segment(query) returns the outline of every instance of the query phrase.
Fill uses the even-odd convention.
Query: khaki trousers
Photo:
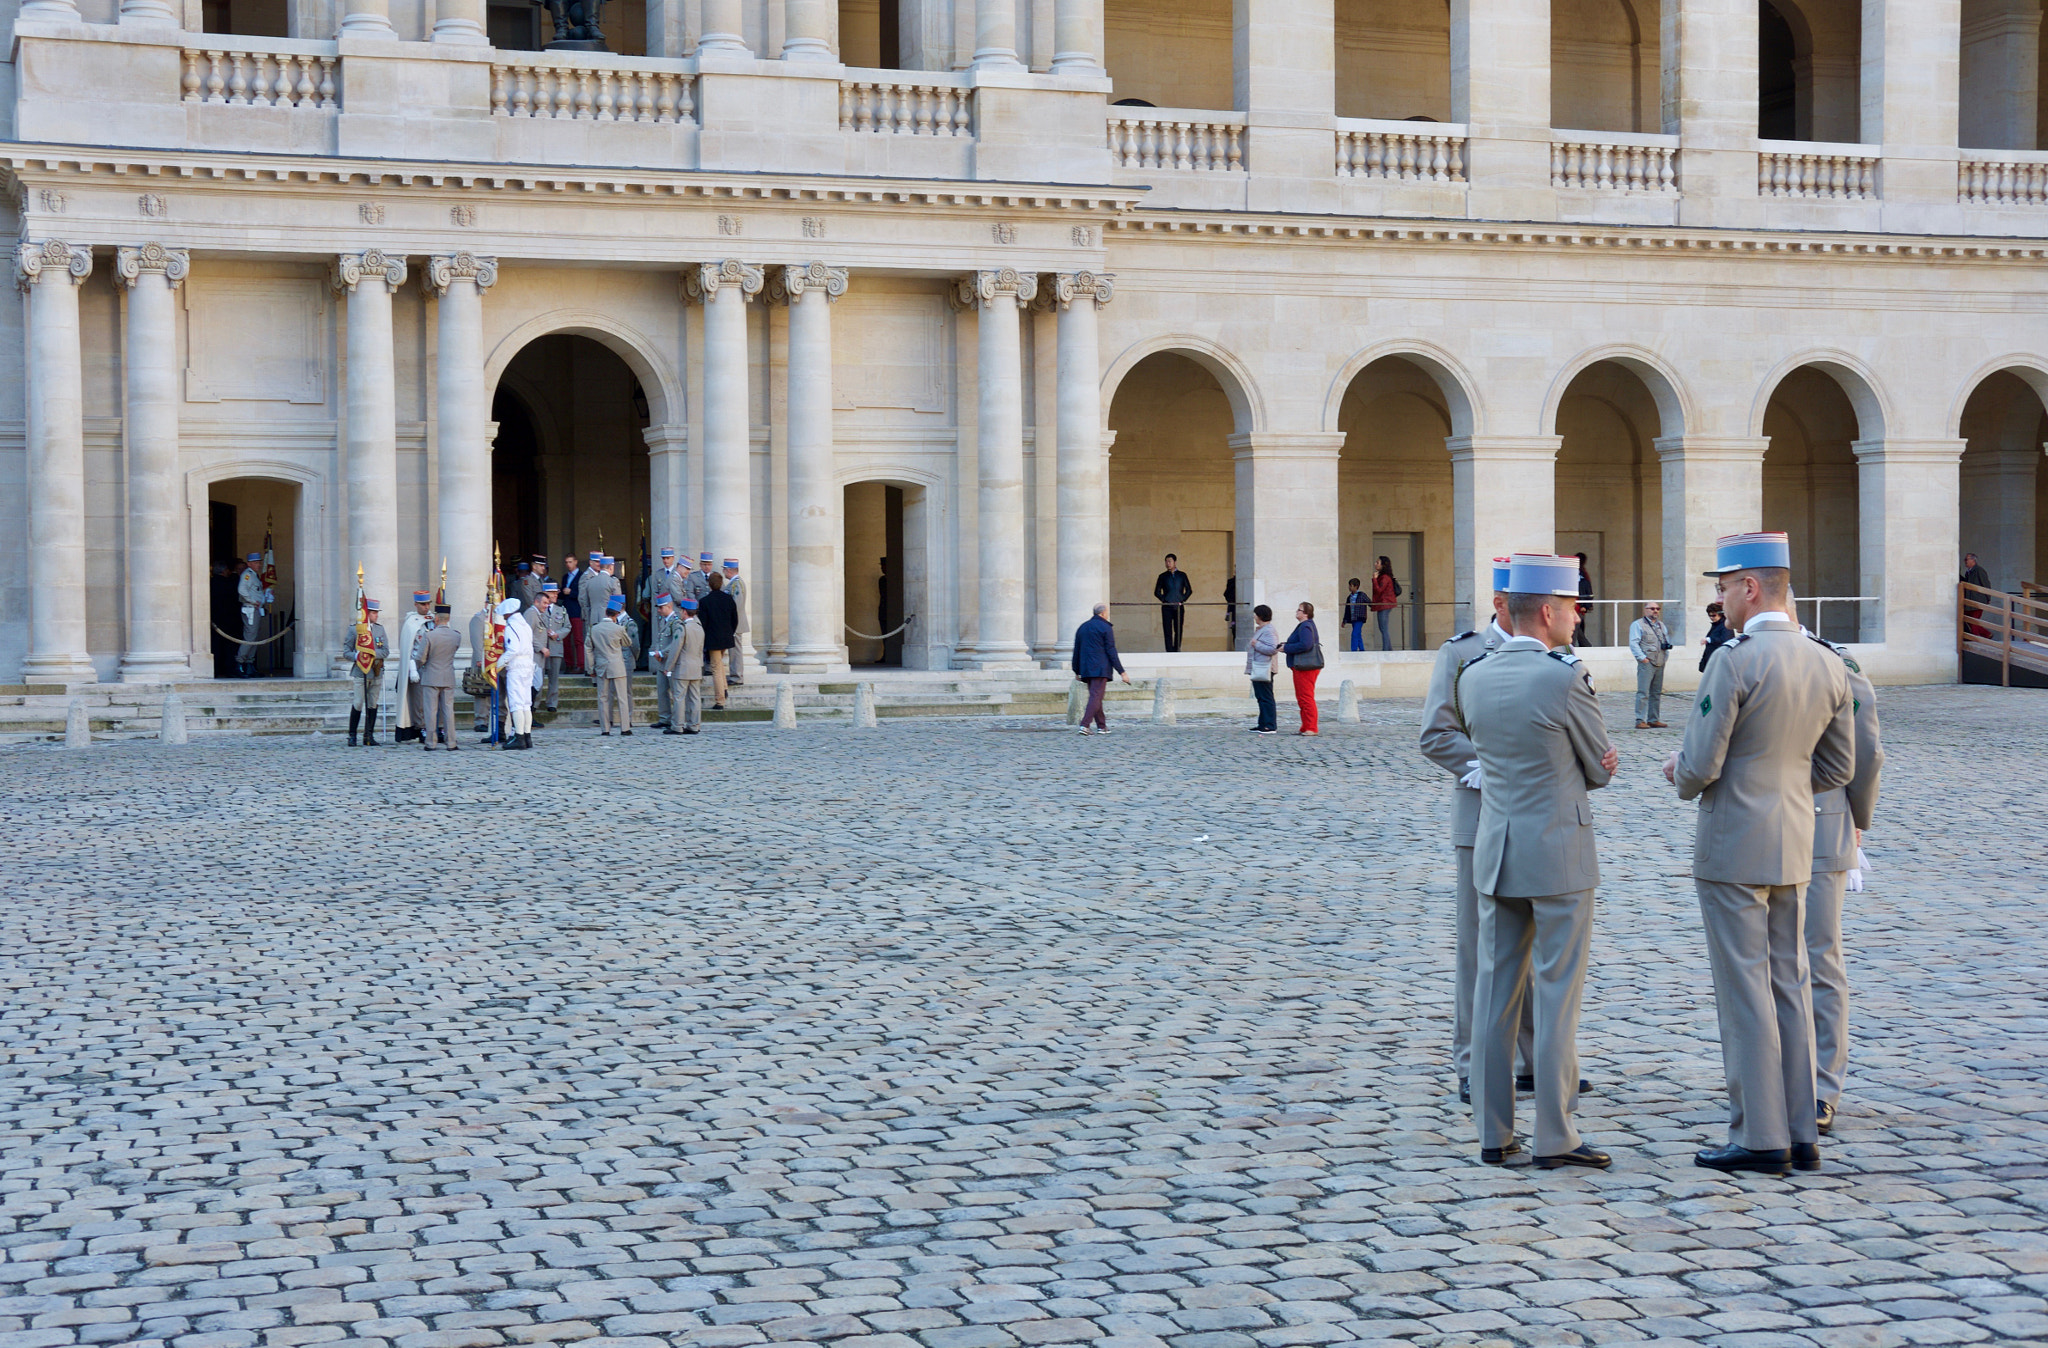
[[[600,729],[607,732],[615,723],[622,729],[632,729],[632,710],[630,686],[630,676],[597,678],[597,712]]]
[[[1724,1068],[1730,1096],[1730,1141],[1753,1150],[1778,1150],[1795,1143],[1816,1143],[1813,1008],[1803,928],[1805,885],[1758,886],[1696,879],[1714,985]]]
[[[1471,1050],[1475,992],[1479,974],[1478,932],[1479,928],[1479,898],[1473,880],[1473,846],[1456,846],[1457,885],[1456,900],[1456,984],[1454,992],[1454,1024],[1453,1057],[1456,1076],[1464,1082],[1471,1078]],[[1534,999],[1525,994],[1517,1037],[1518,1065],[1523,1073],[1532,1071],[1533,1055]]]
[[[1472,1101],[1481,1148],[1503,1148],[1514,1138],[1515,1108],[1513,1057],[1524,1001],[1534,998],[1535,1156],[1553,1156],[1576,1150],[1582,1143],[1571,1116],[1576,1105],[1579,1071],[1576,1041],[1594,910],[1594,890],[1544,897],[1479,896],[1479,969],[1472,1054]]]
[[[542,697],[548,710],[552,713],[558,709],[560,677],[564,656],[549,656],[544,659],[544,675],[542,691]]]
[[[676,724],[673,717],[675,696],[674,685],[679,682],[678,676],[673,675],[656,668],[654,674],[657,696],[656,723],[672,727]]]
[[[1803,931],[1809,961],[1814,1034],[1816,1096],[1834,1106],[1840,1101],[1849,1050],[1848,1018],[1851,989],[1846,975],[1842,941],[1842,912],[1848,872],[1815,872],[1807,892]]]
[[[432,687],[421,686],[422,718],[420,724],[424,745],[430,749],[434,747],[438,733],[446,737],[448,751],[459,749],[459,735],[454,724],[454,710],[455,690],[454,686]]]
[[[698,729],[701,725],[702,699],[702,678],[684,678],[677,676],[674,680],[680,707],[682,729]]]
[[[346,676],[349,685],[351,708],[358,711],[376,711],[379,706],[381,687],[381,676],[363,674],[358,667],[351,665],[348,670]]]
[[[728,658],[732,653],[728,650],[717,650],[710,653],[711,672],[713,691],[713,706],[723,705],[727,699],[728,679]]]

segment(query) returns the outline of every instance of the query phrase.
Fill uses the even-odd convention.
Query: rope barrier
[[[870,640],[879,641],[888,639],[904,632],[917,615],[908,615],[899,627],[879,636],[867,634],[854,629],[849,624],[843,624],[844,630],[849,634],[864,640]]]
[[[270,638],[246,642],[240,635],[222,630],[216,625],[210,624],[214,632],[222,637],[235,642],[239,645],[260,646],[269,644],[290,635],[296,624],[296,618],[288,621],[284,629]]]

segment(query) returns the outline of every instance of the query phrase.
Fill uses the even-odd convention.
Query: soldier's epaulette
[[[1847,668],[1853,672],[1862,673],[1860,666],[1845,646],[1830,642],[1816,636],[1812,638],[1841,659]]]
[[[1476,630],[1469,630],[1456,634],[1445,642],[1445,646],[1451,645],[1476,635]]]
[[[1752,638],[1753,634],[1747,630],[1732,637],[1726,645],[1738,645],[1746,642]]]
[[[1571,651],[1562,649],[1554,649],[1547,652],[1550,657],[1570,666],[1576,666],[1582,663],[1581,658]]]

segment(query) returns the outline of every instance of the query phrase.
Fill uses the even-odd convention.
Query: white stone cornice
[[[1655,438],[1652,443],[1661,461],[1743,463],[1759,462],[1771,444],[1768,437],[1712,437],[1681,435]]]
[[[789,304],[809,291],[821,292],[830,303],[847,293],[850,272],[848,268],[830,266],[818,260],[804,264],[775,267],[769,276],[766,289],[766,301],[773,304]]]
[[[1858,463],[1958,463],[1968,443],[1961,439],[1909,439],[1888,437],[1883,439],[1857,440],[1850,444]]]
[[[352,291],[366,277],[382,277],[390,289],[395,290],[405,283],[409,259],[402,255],[387,254],[380,250],[371,249],[358,253],[345,253],[337,256],[334,272],[334,289]],[[493,259],[492,276],[495,280],[495,263]]]
[[[1052,274],[1050,288],[1053,302],[1060,309],[1067,309],[1076,298],[1091,297],[1098,306],[1107,305],[1114,296],[1114,275],[1085,271]]]
[[[683,299],[686,303],[703,304],[715,298],[722,287],[736,288],[743,300],[761,293],[766,283],[764,268],[729,258],[716,262],[691,265],[682,272],[681,282]]]
[[[948,297],[957,309],[972,309],[991,302],[1000,296],[1012,297],[1020,306],[1030,303],[1038,293],[1038,278],[1036,274],[1006,267],[992,270],[982,270],[958,279],[954,292]]]
[[[137,246],[120,246],[116,254],[116,274],[124,283],[133,286],[145,272],[160,274],[174,290],[186,279],[189,271],[189,250],[167,247],[159,242],[151,241]]]
[[[438,295],[444,295],[455,281],[463,279],[472,280],[479,294],[494,285],[497,278],[497,259],[493,257],[480,257],[465,251],[447,255],[436,255],[430,258],[427,269],[427,279]]]
[[[74,283],[82,281],[92,273],[93,261],[90,249],[55,240],[39,241],[25,240],[18,244],[16,254],[17,283],[24,290],[35,283],[47,272],[53,275],[68,275]]]
[[[1562,436],[1467,436],[1447,438],[1446,443],[1454,463],[1461,461],[1503,462],[1515,460],[1553,462],[1562,444]]]
[[[1227,441],[1237,459],[1255,459],[1262,462],[1271,462],[1283,459],[1312,460],[1326,460],[1340,455],[1347,438],[1344,432],[1255,432],[1232,434]]]

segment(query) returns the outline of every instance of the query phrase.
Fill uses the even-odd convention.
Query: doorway
[[[232,678],[243,625],[238,587],[247,554],[263,554],[259,568],[273,600],[264,607],[257,621],[254,666],[257,677],[295,677],[300,646],[296,532],[300,487],[292,482],[258,478],[234,478],[215,482],[208,488],[208,579],[207,634],[216,678]]]
[[[1374,532],[1372,556],[1360,571],[1369,592],[1372,567],[1382,555],[1389,559],[1393,576],[1403,590],[1388,624],[1394,650],[1419,650],[1425,641],[1422,627],[1424,597],[1421,579],[1424,553],[1421,534],[1413,532]]]
[[[1625,596],[1612,596],[1608,590],[1604,553],[1604,533],[1596,531],[1564,531],[1557,534],[1558,555],[1576,557],[1584,553],[1586,575],[1591,579],[1594,596],[1601,599]],[[1618,611],[1611,605],[1595,604],[1580,618],[1585,640],[1574,644],[1593,646],[1608,646],[1618,644],[1614,639],[1613,622]]]
[[[911,615],[905,605],[912,559],[906,556],[906,488],[885,482],[870,481],[847,485],[843,493],[844,621],[849,664],[856,666],[901,668],[904,664],[905,626]]]

